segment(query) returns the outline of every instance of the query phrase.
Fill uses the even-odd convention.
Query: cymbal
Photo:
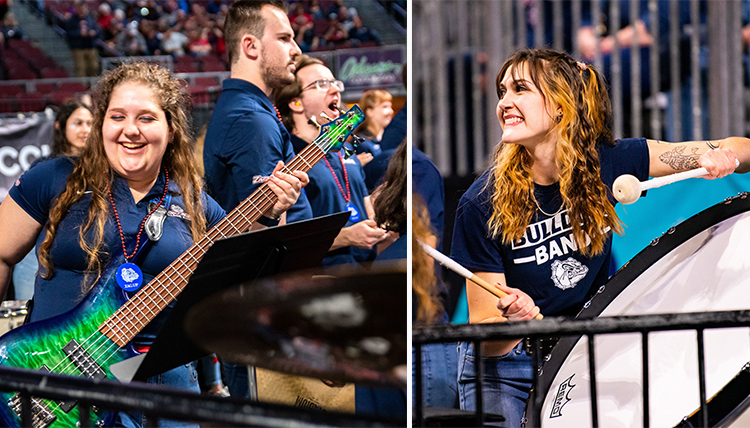
[[[325,276],[314,276],[309,272],[246,283],[209,297],[188,311],[185,327],[189,337],[206,350],[231,361],[286,373],[335,381],[406,388],[407,333],[407,294],[406,265],[404,261],[367,271],[346,269],[327,270]]]

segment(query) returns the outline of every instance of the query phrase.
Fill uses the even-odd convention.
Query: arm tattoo
[[[698,160],[700,156],[698,153],[698,148],[696,147],[691,148],[691,153],[687,154],[684,153],[686,148],[685,146],[679,146],[670,151],[662,153],[658,159],[675,170],[685,170],[698,168],[700,165]]]
[[[706,143],[711,150],[714,150],[719,148],[719,146],[713,144],[709,141],[706,141]]]

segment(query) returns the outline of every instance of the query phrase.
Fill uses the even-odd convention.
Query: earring
[[[295,106],[300,106],[301,105],[300,102],[295,102]]]
[[[562,113],[560,114],[555,118],[556,122],[560,123],[559,122],[561,121],[563,116]]]

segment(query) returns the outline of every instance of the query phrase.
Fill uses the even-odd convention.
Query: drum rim
[[[698,234],[719,223],[746,212],[750,210],[750,192],[742,192],[736,196],[730,197],[696,214],[677,225],[670,228],[637,254],[621,268],[584,304],[584,308],[576,315],[575,319],[589,319],[597,316],[631,283],[664,256]],[[538,376],[538,391],[543,392],[540,407],[562,365],[583,335],[562,337],[542,364]],[[538,393],[533,387],[527,402],[526,411],[527,426],[542,426],[538,414],[529,412],[529,404],[534,402]]]

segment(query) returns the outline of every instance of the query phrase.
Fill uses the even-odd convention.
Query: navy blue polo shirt
[[[327,153],[325,157],[315,164],[308,173],[311,182],[305,188],[314,217],[322,216],[347,211],[346,202],[339,186],[346,192],[343,165],[346,165],[347,176],[351,195],[350,200],[359,213],[359,218],[356,222],[350,217],[345,227],[349,227],[355,223],[369,218],[366,212],[364,198],[369,195],[364,183],[364,176],[361,164],[355,155],[342,161],[339,151]],[[348,263],[372,261],[376,254],[375,249],[367,250],[351,246],[343,248],[330,252],[323,261],[323,266]],[[296,152],[300,151],[308,144],[295,135],[291,135],[293,146]]]
[[[491,239],[487,225],[492,212],[491,196],[492,186],[486,186],[492,175],[488,171],[476,180],[460,200],[457,210],[452,245],[452,258],[458,263],[475,272],[505,273],[507,285],[524,291],[531,297],[544,315],[574,315],[590,293],[594,291],[608,279],[611,250],[611,231],[603,253],[592,257],[585,257],[579,252],[572,234],[572,227],[566,210],[557,212],[562,202],[558,183],[546,186],[535,184],[534,195],[543,210],[553,216],[537,211],[521,239],[510,245],[502,244],[500,238]],[[648,179],[649,155],[646,139],[625,139],[616,141],[616,147],[598,146],[602,181],[610,190],[615,178],[623,174],[632,174],[641,181]],[[617,202],[609,191],[609,198],[613,206]]]
[[[227,212],[232,210],[256,190],[269,177],[279,160],[288,164],[294,156],[288,132],[280,121],[273,105],[266,95],[255,85],[247,81],[239,79],[226,79],[223,83],[222,93],[216,105],[206,134],[203,157],[206,183],[209,192]],[[287,211],[287,223],[313,218],[312,213],[304,190],[295,205]]]
[[[389,125],[385,128],[383,136],[380,142],[380,149],[384,151],[397,148],[403,141],[406,137],[407,129],[407,105],[405,104],[393,117]]]
[[[82,283],[87,265],[86,255],[78,243],[79,228],[86,220],[91,197],[88,191],[82,199],[71,206],[68,213],[59,225],[58,232],[50,252],[56,275],[49,279],[45,279],[38,275],[35,281],[34,306],[31,316],[31,321],[43,320],[66,312],[74,308],[81,300]],[[10,190],[9,195],[21,208],[40,224],[46,224],[55,198],[64,190],[68,176],[73,171],[75,158],[59,157],[39,164],[25,172]],[[192,245],[193,241],[189,230],[189,222],[179,189],[174,181],[170,180],[169,191],[172,195],[161,239],[152,244],[139,266],[147,279],[157,275]],[[148,202],[154,198],[160,198],[164,191],[165,178],[162,171],[153,187],[141,201],[135,202],[125,180],[116,175],[112,184],[113,195],[123,230],[128,253],[132,253],[141,222],[148,213]],[[120,236],[112,214],[105,225],[104,244],[103,249],[111,256],[122,256],[123,251]],[[225,216],[225,211],[205,193],[203,201],[208,228],[212,227]],[[165,320],[174,301],[140,334],[135,343],[147,344]],[[37,239],[37,250],[44,239],[47,232],[43,229]]]

